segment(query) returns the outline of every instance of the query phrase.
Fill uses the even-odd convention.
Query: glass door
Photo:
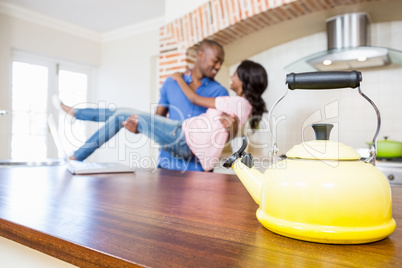
[[[89,82],[89,74],[81,70],[81,71],[74,70],[70,68],[60,68],[58,71],[58,84],[59,92],[58,97],[63,103],[73,108],[85,108],[90,105],[87,101]],[[63,112],[58,112],[58,124],[59,132],[65,152],[58,152],[59,156],[67,154],[69,155],[83,144],[87,137],[87,128],[91,125],[83,121],[75,120],[70,116]]]
[[[47,109],[49,70],[46,66],[14,61],[12,65],[12,109],[11,152],[11,158],[18,160],[41,160],[47,158]]]
[[[60,135],[64,144],[71,147],[78,146],[85,140],[85,125],[80,123],[74,123],[74,127],[72,127],[73,120],[57,107],[57,103],[52,100],[58,98],[69,106],[84,105],[87,101],[88,91],[90,84],[91,69],[84,66],[79,66],[66,63],[61,63],[51,60],[17,54],[13,56],[12,69],[12,104],[11,151],[11,157],[13,160],[38,161],[50,158],[57,158],[64,157],[66,152],[60,148],[56,148],[55,144],[48,129],[47,122],[48,115],[52,114],[56,121]]]

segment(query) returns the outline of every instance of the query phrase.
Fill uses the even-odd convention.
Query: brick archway
[[[187,67],[191,67],[195,59],[195,50],[198,43],[205,38],[213,39],[225,46],[247,35],[258,31],[264,28],[320,11],[332,9],[367,2],[372,2],[372,0],[211,0],[191,12],[176,20],[160,28],[160,34],[159,75],[160,85],[169,76],[173,73],[179,71],[184,71]],[[384,0],[378,0],[375,2],[380,2]]]

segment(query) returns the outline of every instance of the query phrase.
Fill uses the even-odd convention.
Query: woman
[[[71,115],[80,118],[85,112],[93,113],[95,121],[99,119],[99,114],[108,119],[103,127],[96,133],[69,158],[82,161],[119,131],[122,126],[135,133],[141,133],[152,139],[173,155],[185,159],[191,158],[195,155],[199,160],[204,170],[211,170],[217,162],[225,144],[228,140],[229,134],[218,118],[224,113],[237,116],[240,128],[250,119],[250,125],[253,130],[257,127],[263,113],[267,111],[265,104],[261,96],[268,85],[268,76],[264,68],[259,64],[245,59],[239,66],[231,78],[231,88],[237,96],[211,98],[198,96],[184,81],[181,73],[174,74],[173,79],[177,81],[184,93],[192,103],[209,108],[204,114],[181,121],[176,121],[160,116],[129,109],[124,116],[120,108],[119,116],[111,116],[109,111],[102,112],[98,109],[72,109],[62,103],[62,108]],[[137,128],[132,127],[137,124]]]

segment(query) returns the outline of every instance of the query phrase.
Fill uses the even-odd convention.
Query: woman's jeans
[[[122,122],[127,120],[128,117],[134,114],[138,114],[138,125],[137,130],[141,133],[147,136],[163,147],[163,149],[167,151],[175,157],[180,157],[184,159],[190,159],[193,155],[186,142],[182,128],[182,122],[169,119],[165,117],[153,114],[142,112],[134,109],[126,108],[119,108],[113,111],[106,109],[99,109],[85,108],[83,109],[75,109],[75,115],[76,119],[100,122],[105,122],[104,126],[103,126],[85,142],[86,143],[74,152],[74,156],[77,160],[81,161],[85,159],[90,155],[104,143],[114,136],[123,127]]]

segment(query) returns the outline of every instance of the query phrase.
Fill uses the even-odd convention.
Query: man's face
[[[202,50],[199,56],[200,58],[200,70],[203,76],[206,77],[213,79],[216,75],[221,67],[222,64],[224,59],[224,53],[222,49],[220,47],[216,46],[213,46],[209,47],[205,47],[203,51]]]

